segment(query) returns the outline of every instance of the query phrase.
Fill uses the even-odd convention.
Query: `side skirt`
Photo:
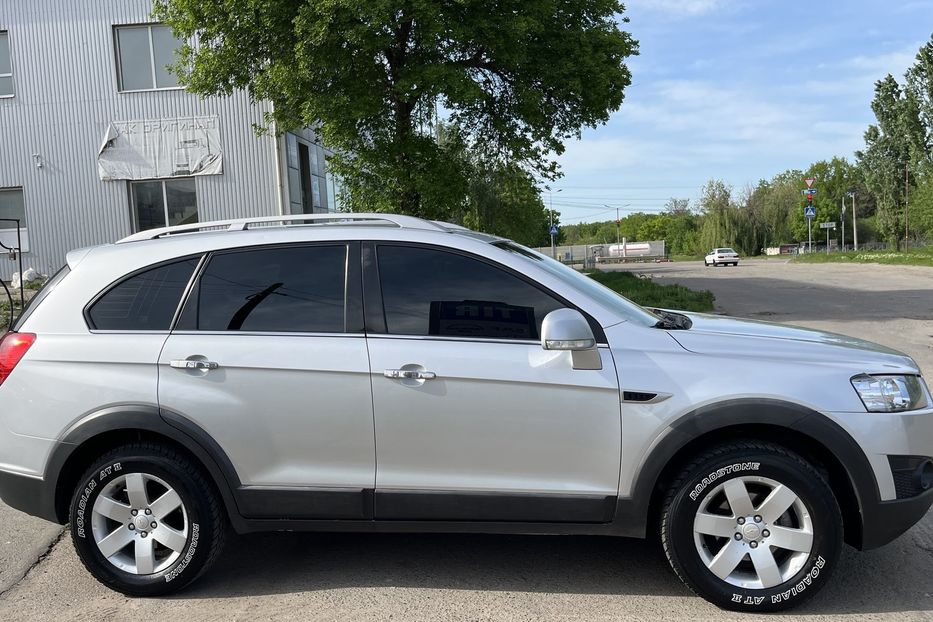
[[[231,517],[235,530],[240,533],[271,531],[476,533],[526,534],[645,536],[643,521],[625,519],[639,514],[630,507],[631,500],[618,500],[613,496],[468,493],[445,491],[374,491],[370,489],[308,489],[241,487],[235,494],[241,515]]]

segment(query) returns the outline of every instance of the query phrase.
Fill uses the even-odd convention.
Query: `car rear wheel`
[[[825,583],[836,563],[841,549],[843,530],[841,514],[832,491],[821,474],[805,460],[780,446],[757,442],[738,442],[716,448],[702,455],[683,470],[670,490],[664,504],[661,529],[663,546],[670,564],[687,586],[699,595],[723,608],[751,612],[779,611],[796,606],[813,596]]]
[[[100,582],[117,591],[136,596],[154,596],[174,592],[186,586],[207,570],[222,549],[226,528],[225,516],[216,490],[198,465],[171,447],[154,443],[132,443],[109,452],[88,469],[74,493],[70,509],[72,539],[79,557],[85,566]]]

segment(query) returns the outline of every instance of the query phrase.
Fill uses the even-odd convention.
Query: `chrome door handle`
[[[406,379],[425,380],[436,379],[436,373],[427,371],[396,369],[388,369],[384,370],[384,377],[395,379]]]
[[[183,359],[185,360],[170,360],[170,367],[177,369],[200,370],[204,370],[206,371],[219,369],[220,365],[216,362],[210,361]]]

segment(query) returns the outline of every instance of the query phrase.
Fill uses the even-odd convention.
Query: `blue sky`
[[[615,213],[602,206],[631,204],[624,211],[659,211],[671,196],[695,199],[701,186],[710,178],[721,178],[737,190],[790,168],[804,168],[814,161],[840,155],[850,158],[863,145],[863,132],[874,119],[870,107],[874,82],[890,72],[900,79],[919,49],[933,34],[933,0],[782,0],[628,0],[626,13],[632,21],[624,27],[640,41],[640,55],[630,60],[633,79],[622,107],[605,126],[584,131],[582,140],[569,143],[560,161],[565,176],[554,184],[553,204],[564,224],[612,219]]]

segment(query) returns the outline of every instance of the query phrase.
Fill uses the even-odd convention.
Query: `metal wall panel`
[[[107,126],[111,121],[218,115],[224,154],[224,174],[196,178],[200,220],[209,220],[281,213],[277,140],[269,136],[257,137],[252,127],[270,107],[266,102],[252,103],[246,93],[203,100],[182,90],[118,93],[114,48],[113,25],[150,22],[151,0],[29,0],[0,0],[0,30],[9,31],[16,96],[0,100],[0,187],[24,187],[31,252],[24,254],[24,265],[48,274],[60,267],[69,249],[111,242],[132,232],[127,181],[100,182],[97,172],[97,154]],[[0,255],[0,277],[9,278],[16,265]],[[38,168],[33,154],[39,154],[43,166]]]

